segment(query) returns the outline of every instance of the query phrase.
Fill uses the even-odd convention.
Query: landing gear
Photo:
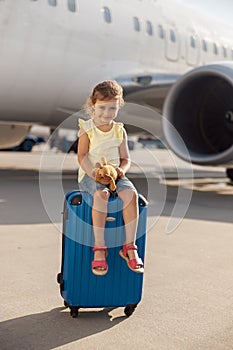
[[[35,144],[35,142],[36,141],[32,140],[26,138],[20,145],[20,150],[24,151],[25,152],[30,152]]]

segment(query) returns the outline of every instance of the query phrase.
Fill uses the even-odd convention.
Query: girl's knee
[[[108,192],[105,188],[104,190],[98,190],[95,192],[93,198],[94,196],[94,201],[97,200],[101,200],[108,201],[110,195],[109,190]]]
[[[128,202],[133,202],[137,203],[138,199],[138,194],[136,190],[128,189],[124,190],[123,190],[118,193],[118,195],[122,200],[123,202],[127,201]]]

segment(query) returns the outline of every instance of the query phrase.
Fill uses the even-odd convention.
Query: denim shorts
[[[92,196],[97,190],[102,190],[107,189],[111,194],[115,193],[111,191],[107,185],[104,185],[98,182],[97,182],[86,174],[85,174],[83,178],[79,183],[79,189],[85,191],[89,192]],[[136,189],[130,180],[126,177],[122,177],[124,178],[118,178],[116,182],[116,193],[118,193],[123,190],[128,189],[132,190],[136,192],[138,191]]]

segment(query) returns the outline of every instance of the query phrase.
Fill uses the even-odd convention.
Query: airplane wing
[[[168,91],[171,87],[180,77],[180,75],[174,74],[166,74],[159,73],[157,74],[150,74],[132,75],[117,77],[115,80],[123,87],[124,91],[124,97],[126,102],[130,102],[154,107],[157,111],[162,112],[163,104]]]

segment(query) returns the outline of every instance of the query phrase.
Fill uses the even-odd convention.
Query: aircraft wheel
[[[31,151],[35,143],[31,140],[26,140],[22,143],[21,147],[22,151],[29,152]]]

